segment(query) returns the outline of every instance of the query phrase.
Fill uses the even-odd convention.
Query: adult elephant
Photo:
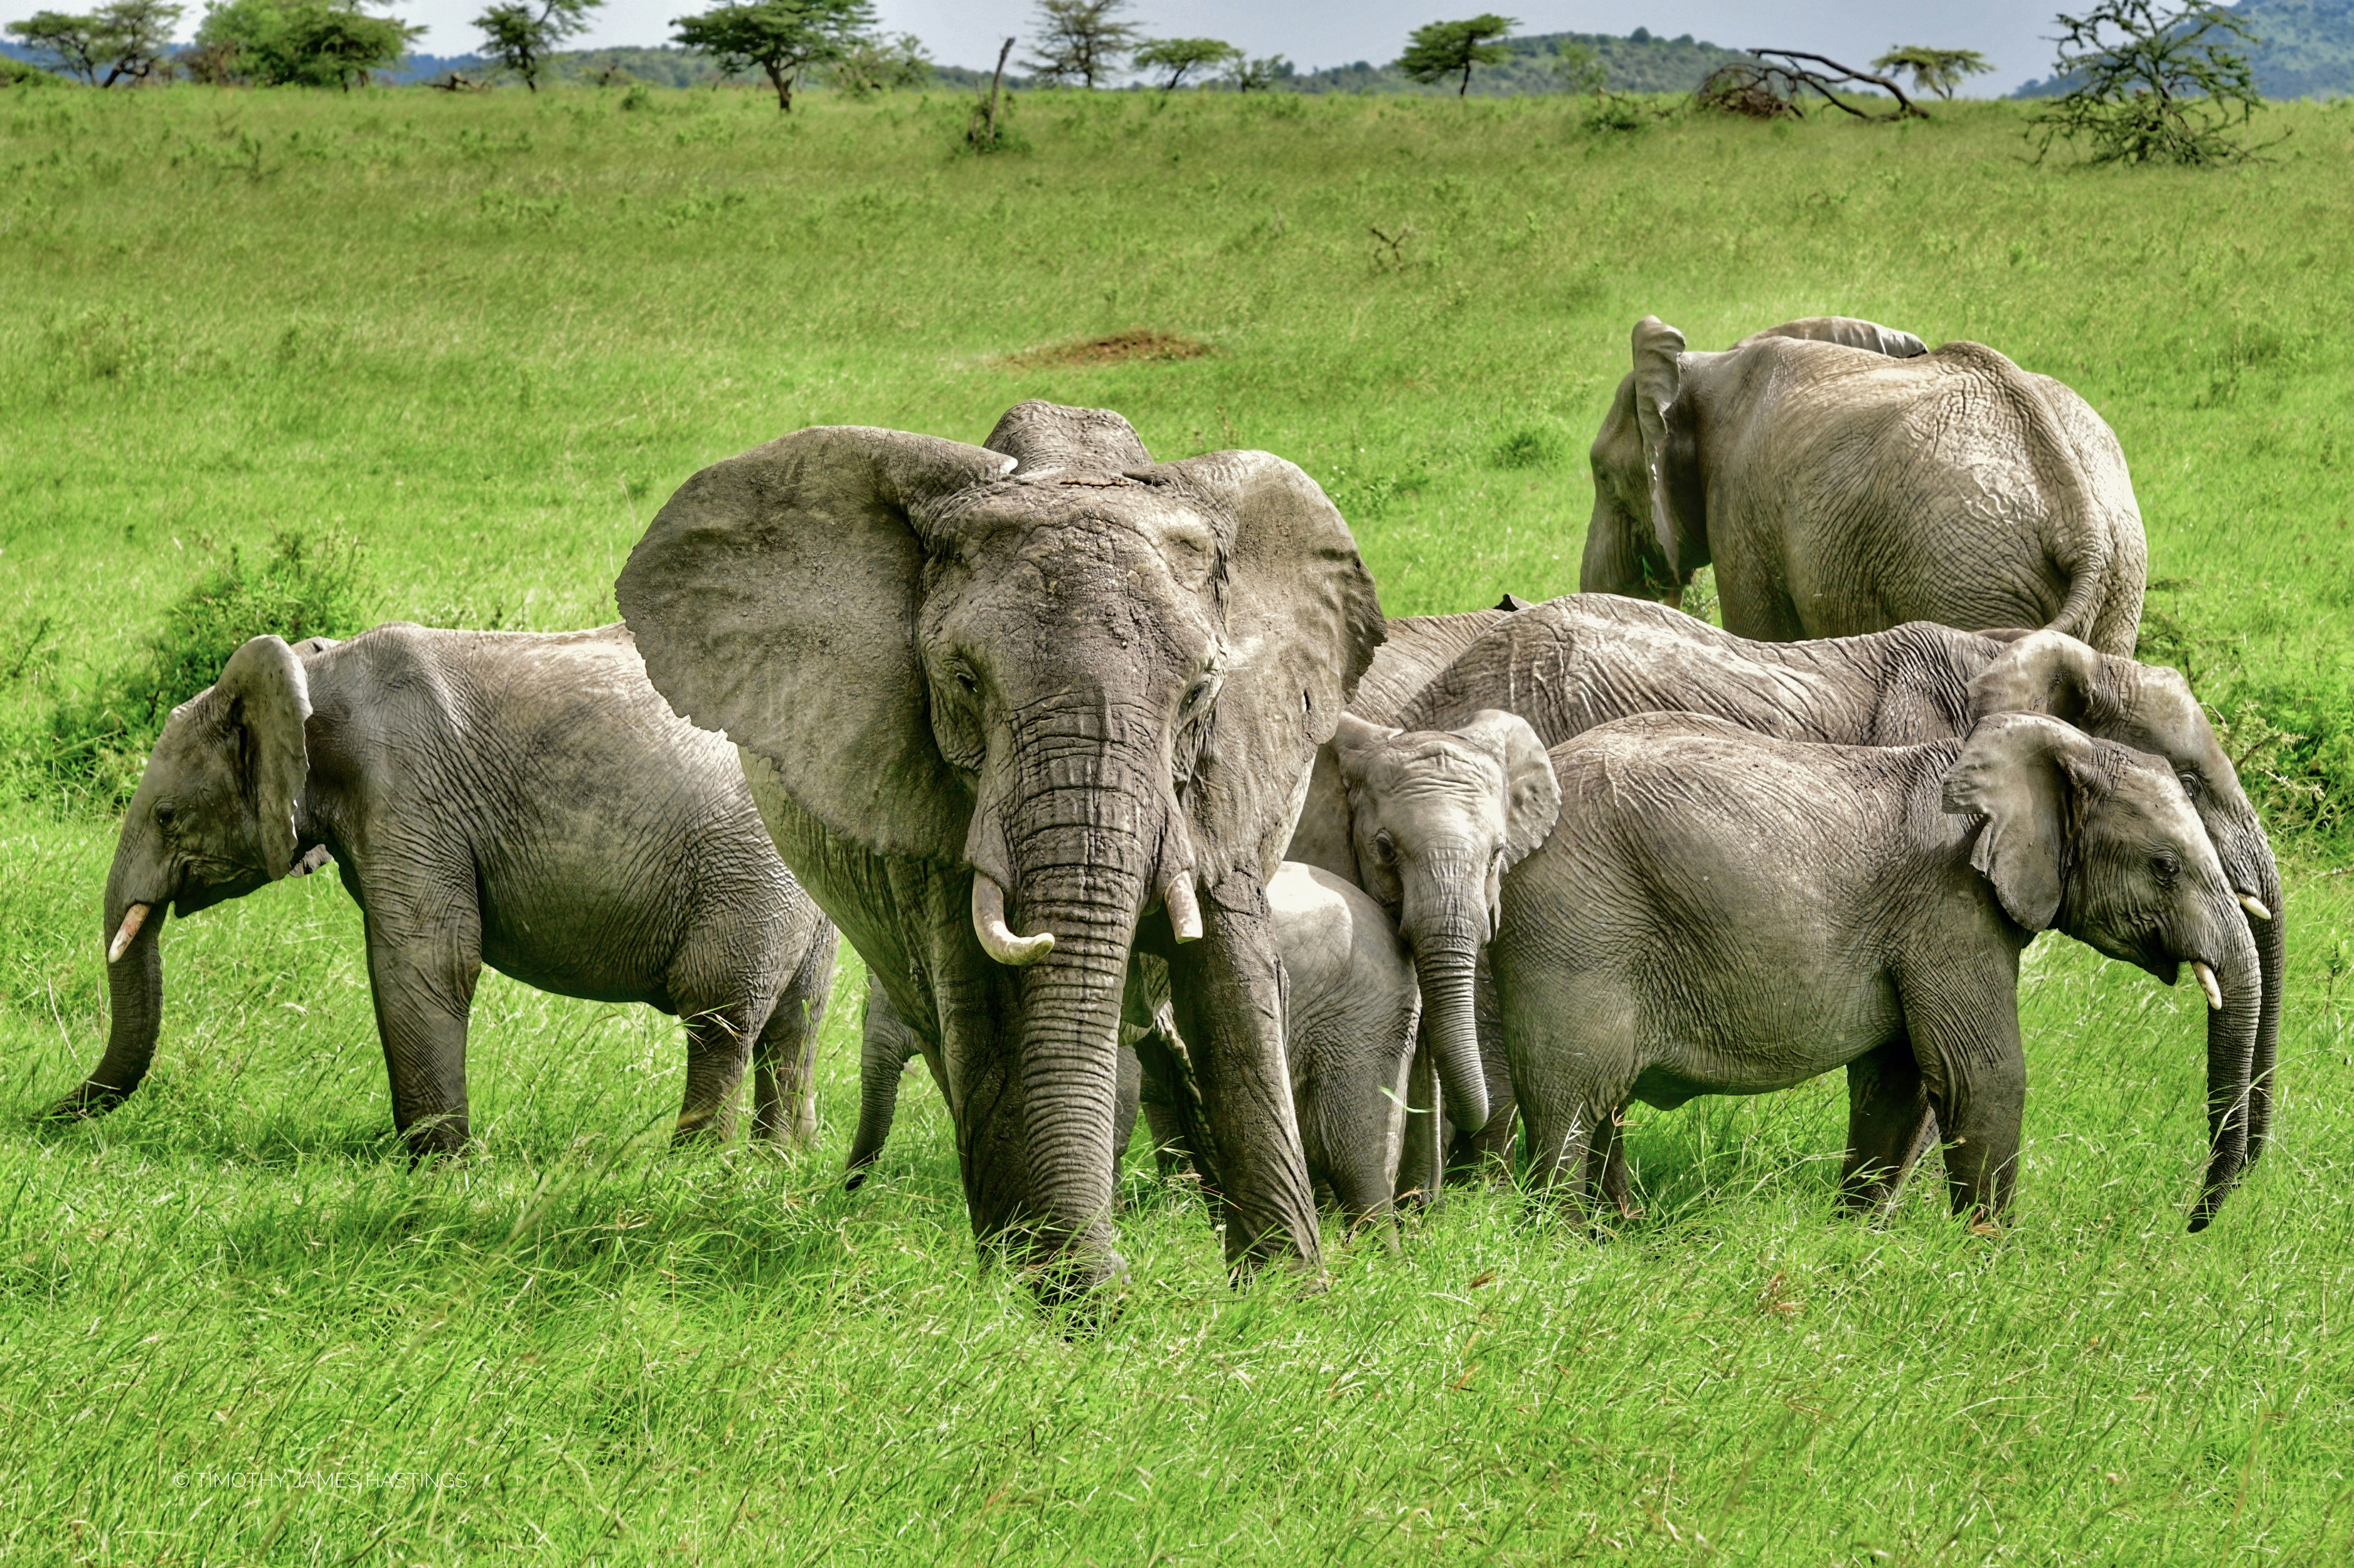
[[[556,635],[442,630],[394,622],[344,642],[254,638],[230,657],[216,683],[172,713],[127,811],[104,895],[111,1024],[103,1059],[55,1111],[80,1117],[108,1111],[135,1089],[151,1065],[162,1022],[162,924],[332,862],[366,917],[367,964],[397,1128],[417,1156],[460,1151],[470,1138],[465,1054],[471,1003],[484,962],[541,991],[601,1001],[643,1002],[687,1020],[687,1075],[676,1136],[726,1138],[748,1056],[756,1068],[756,1135],[805,1142],[816,1133],[812,1050],[833,974],[837,936],[770,847],[730,746],[678,720],[650,686],[625,627]]]
[[[1692,711],[1777,738],[1885,747],[1964,737],[1990,714],[2020,713],[2056,717],[2092,736],[2163,758],[2181,783],[2253,930],[2260,979],[2247,1147],[2250,1162],[2261,1156],[2270,1133],[2285,956],[2285,909],[2279,874],[2259,818],[2189,684],[2177,671],[2106,654],[2056,631],[1982,635],[1922,622],[1855,637],[1783,644],[1745,640],[1659,604],[1596,593],[1561,597],[1501,620],[1408,702],[1397,722],[1412,729],[1448,728],[1491,708],[1518,714],[1552,747],[1605,723],[1649,713]]]
[[[1281,860],[1317,746],[1329,736],[1384,634],[1375,591],[1341,516],[1302,471],[1265,452],[1225,452],[1157,464],[1120,415],[1032,401],[1009,410],[983,447],[876,428],[807,429],[701,471],[665,503],[619,578],[618,596],[655,683],[682,715],[732,737],[781,855],[878,974],[898,1015],[942,1054],[971,1221],[981,1237],[1010,1243],[1050,1293],[1103,1281],[1123,1266],[1110,1238],[1119,1024],[1132,946],[1162,953],[1199,1087],[1230,1265],[1320,1264],[1315,1213],[1284,1070],[1281,972],[1268,928],[1265,885]]]
[[[2050,626],[2115,655],[2134,652],[2146,574],[2146,544],[2126,464],[2114,433],[2073,390],[1980,344],[1956,341],[1928,354],[1918,337],[1851,318],[1817,317],[1766,329],[1720,353],[1688,353],[1683,334],[1653,316],[1632,329],[1632,362],[1589,453],[1596,496],[1581,571],[1581,588],[1677,601],[1694,572],[1712,563],[1725,627],[1747,637],[1777,641],[1855,635],[1919,620],[1967,628]]]

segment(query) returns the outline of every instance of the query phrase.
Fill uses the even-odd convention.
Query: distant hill
[[[740,83],[757,79],[749,76],[725,76],[708,56],[671,46],[611,48],[558,52],[549,57],[549,71],[558,81],[596,82],[608,71],[625,74],[627,79],[662,86],[685,88],[730,81]],[[397,85],[441,79],[454,69],[473,79],[486,79],[498,69],[494,62],[471,52],[457,56],[411,54],[398,69],[378,73],[379,80]]]
[[[2354,0],[2243,0],[2233,9],[2252,26],[2261,42],[2248,51],[2260,93],[2271,99],[2325,98],[2354,95]],[[2057,76],[2029,81],[2010,94],[2016,98],[2051,97],[2068,90],[2068,81]]]
[[[1502,39],[1511,57],[1500,65],[1475,67],[1469,90],[1472,96],[1512,96],[1562,92],[1564,84],[1553,66],[1556,50],[1563,45],[1581,44],[1595,49],[1613,91],[1683,92],[1691,90],[1715,67],[1744,57],[1741,51],[1694,39],[1689,33],[1673,39],[1655,37],[1640,26],[1628,36],[1570,33],[1533,35]],[[1310,93],[1405,93],[1429,96],[1454,95],[1453,84],[1423,85],[1411,80],[1393,64],[1357,63],[1296,74],[1281,83],[1288,90]]]

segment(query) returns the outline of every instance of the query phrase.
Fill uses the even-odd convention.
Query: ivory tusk
[[[988,874],[974,873],[971,903],[972,922],[978,938],[990,958],[1011,967],[1025,967],[1046,956],[1055,947],[1055,938],[1050,932],[1022,938],[1013,932],[1005,921],[1003,891]]]
[[[110,965],[120,960],[142,927],[152,907],[144,903],[134,903],[128,907],[119,928],[108,948],[107,959]]]
[[[1203,925],[1191,874],[1189,871],[1172,878],[1164,890],[1164,899],[1174,938],[1179,943],[1188,943],[1201,939],[1203,934]]]
[[[2269,923],[2274,917],[2268,907],[2259,899],[2250,895],[2242,893],[2237,895],[2238,901],[2251,917]]]
[[[2223,1008],[2223,1000],[2219,982],[2212,969],[2205,962],[2193,960],[2191,967],[2206,998],[2211,1010],[2219,1011]]]

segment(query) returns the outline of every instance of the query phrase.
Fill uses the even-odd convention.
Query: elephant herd
[[[1232,1268],[1320,1266],[1319,1195],[1361,1224],[1433,1194],[1448,1172],[1510,1164],[1580,1212],[1635,1205],[1619,1132],[1627,1105],[1777,1090],[1844,1066],[1851,1102],[1842,1201],[1882,1212],[1934,1145],[1957,1213],[1999,1217],[2018,1163],[2026,1081],[2015,996],[2020,951],[2052,928],[2172,982],[2187,965],[2207,1000],[2208,1161],[2190,1224],[2200,1229],[2269,1137],[2284,957],[2281,884],[2257,816],[2183,678],[2133,661],[2146,550],[2118,443],[2076,395],[1990,351],[1836,317],[1787,323],[1711,355],[1649,317],[1592,450],[1595,500],[1578,595],[1462,614],[1385,620],[1346,522],[1305,471],[1264,451],[1156,461],[1118,413],[1023,402],[980,446],[876,428],[806,429],[695,473],[661,509],[616,583],[623,624],[557,636],[385,626],[344,642],[254,638],[167,724],[129,810],[104,896],[111,1016],[104,1058],[58,1111],[103,1112],[140,1083],[161,1029],[161,920],[332,863],[365,915],[369,976],[398,1129],[419,1156],[467,1146],[467,1013],[482,964],[555,993],[652,1004],[687,1021],[682,1137],[725,1138],[749,1065],[756,1137],[814,1134],[813,1048],[843,936],[870,975],[854,1187],[886,1136],[902,1066],[920,1054],[947,1098],[972,1225],[1056,1296],[1115,1277],[1114,1173],[1140,1109],[1164,1157],[1196,1171]],[[1724,630],[1673,608],[1694,571],[1713,564]]]

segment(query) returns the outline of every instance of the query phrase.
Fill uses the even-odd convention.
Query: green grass
[[[126,1563],[805,1560],[1072,1562],[1555,1561],[2339,1563],[2354,1552],[2354,1062],[2343,829],[2282,834],[2293,921],[2281,1143],[2206,1235],[2181,1233],[2201,1160],[2198,999],[2046,938],[2023,991],[2032,1087],[2017,1224],[1997,1240],[1956,1229],[1926,1182],[1884,1232],[1831,1218],[1840,1086],[1642,1115],[1630,1141],[1649,1216],[1602,1245],[1561,1233],[1502,1193],[1458,1194],[1396,1256],[1331,1240],[1331,1289],[1227,1288],[1198,1205],[1129,1165],[1123,1311],[1100,1336],[1064,1339],[973,1252],[939,1105],[918,1074],[877,1180],[845,1196],[834,1178],[854,1112],[857,974],[847,961],[823,1044],[823,1147],[805,1159],[663,1150],[684,1053],[672,1021],[484,980],[470,1069],[483,1153],[462,1168],[412,1174],[393,1147],[353,906],[327,878],[282,885],[168,931],[166,1033],[149,1084],[108,1120],[58,1131],[30,1118],[95,1059],[104,1025],[98,903],[113,831],[69,792],[32,786],[0,812],[0,1561]],[[977,440],[1021,397],[1120,408],[1161,455],[1254,444],[1300,461],[1343,504],[1394,614],[1571,589],[1590,496],[1581,456],[1647,311],[1712,347],[1772,321],[1834,310],[1993,344],[2083,390],[2124,440],[2151,535],[2153,626],[2222,710],[2322,728],[2348,711],[2354,385],[2338,366],[2354,111],[2286,108],[2273,162],[2213,175],[2027,165],[2010,106],[1957,106],[1904,130],[1677,122],[1596,135],[1562,102],[1024,97],[1019,154],[954,156],[962,101],[810,101],[789,121],[749,93],[429,95],[171,92],[0,95],[0,725],[20,748],[142,658],[184,595],[284,532],[357,537],[369,617],[554,629],[610,618],[612,573],[663,495],[698,466],[809,422],[880,423]],[[1010,356],[1140,326],[1208,342],[1208,356],[1055,371]],[[2334,779],[2327,734],[2271,750],[2290,783]]]

